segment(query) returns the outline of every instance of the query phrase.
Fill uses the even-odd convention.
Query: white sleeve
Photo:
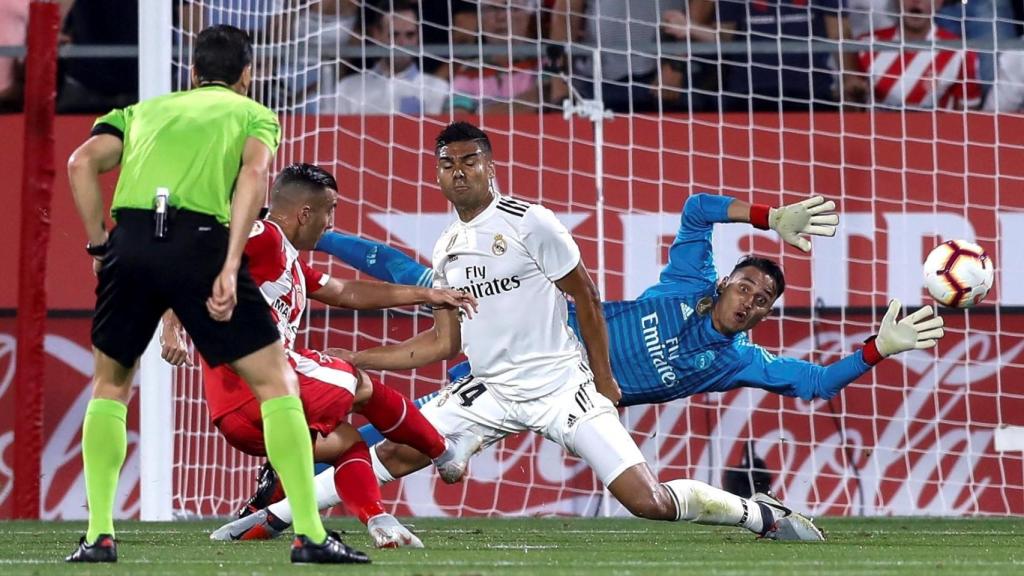
[[[570,233],[548,208],[534,204],[525,213],[521,226],[521,237],[526,248],[547,278],[553,282],[560,280],[570,273],[580,262],[580,251]]]

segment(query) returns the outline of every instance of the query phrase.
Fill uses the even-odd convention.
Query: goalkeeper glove
[[[941,316],[933,316],[932,306],[925,306],[897,322],[896,319],[902,309],[899,299],[893,299],[883,319],[877,335],[867,343],[863,351],[865,363],[875,365],[883,359],[894,354],[915,349],[925,349],[934,347],[944,334],[943,328],[944,322]]]
[[[795,204],[774,208],[763,205],[752,205],[750,211],[750,221],[755,227],[765,230],[774,229],[785,242],[805,252],[810,252],[811,242],[803,235],[834,236],[839,220],[838,215],[833,213],[825,214],[835,210],[835,203],[819,195]]]

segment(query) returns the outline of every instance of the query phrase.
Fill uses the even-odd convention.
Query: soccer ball
[[[930,252],[924,264],[924,283],[932,297],[942,305],[959,308],[970,308],[983,300],[993,285],[994,269],[992,260],[982,248],[976,244],[963,240],[952,240],[940,244]]]

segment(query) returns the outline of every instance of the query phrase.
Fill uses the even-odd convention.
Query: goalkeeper
[[[712,230],[715,223],[748,222],[758,228],[775,230],[784,241],[806,252],[811,249],[807,235],[833,236],[838,223],[833,202],[817,197],[792,205],[772,208],[721,196],[696,194],[685,202],[679,229],[658,282],[636,299],[602,304],[609,334],[612,372],[622,391],[602,391],[621,406],[666,402],[704,392],[722,392],[742,387],[754,387],[801,399],[830,398],[888,356],[908,350],[930,348],[943,336],[943,321],[927,306],[897,322],[901,304],[893,299],[877,334],[865,347],[826,367],[793,358],[777,357],[750,341],[746,333],[768,316],[776,299],[785,291],[783,271],[771,260],[753,257],[742,259],[728,276],[717,280],[712,257]],[[423,284],[432,271],[392,248],[330,231],[316,247],[379,279],[400,283]],[[385,482],[427,466],[431,460],[409,447],[387,442],[371,451],[378,477]],[[267,510],[258,518],[242,518],[217,532],[236,535],[264,522]],[[269,516],[290,518],[285,501],[270,507]],[[448,371],[453,382],[470,371],[466,362]],[[369,444],[381,440],[371,426],[360,430]],[[336,496],[317,494],[322,508],[337,502]],[[578,332],[575,310],[570,303],[569,324]],[[766,278],[776,290],[764,290]]]

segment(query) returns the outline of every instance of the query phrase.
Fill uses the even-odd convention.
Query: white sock
[[[335,469],[331,467],[316,475],[315,480],[316,496],[318,509],[322,511],[341,503],[341,500],[336,491],[334,481]],[[279,519],[289,524],[293,521],[291,508],[288,499],[286,498],[279,502],[272,504],[268,507],[269,512]]]
[[[699,481],[685,479],[669,481],[663,484],[675,498],[678,512],[678,520],[685,520],[700,524],[741,526],[758,534],[762,531],[763,525],[760,506],[756,503]]]
[[[395,480],[395,479],[384,465],[378,456],[377,451],[377,445],[370,447],[371,464],[380,485],[384,485]]]

